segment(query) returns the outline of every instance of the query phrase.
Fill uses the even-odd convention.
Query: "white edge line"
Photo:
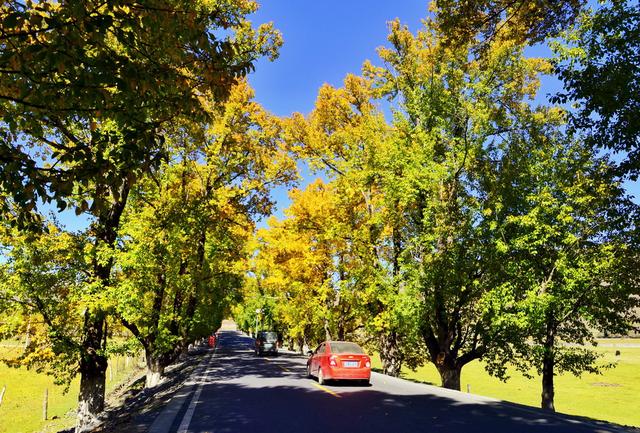
[[[188,433],[188,428],[195,411],[195,407],[200,395],[203,388],[203,384],[200,384],[197,389],[192,398],[189,406],[185,414],[177,431],[179,433]]]
[[[177,433],[187,433],[191,421],[195,411],[196,405],[197,404],[204,385],[204,383],[200,383],[191,400],[188,408],[178,428]],[[214,351],[209,360],[210,361],[216,353],[218,345],[216,344]],[[205,379],[209,376],[209,372],[202,378]]]

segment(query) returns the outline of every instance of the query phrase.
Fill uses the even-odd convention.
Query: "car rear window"
[[[269,343],[278,341],[277,340],[277,333],[275,332],[264,332],[264,334],[262,336],[266,342],[270,342]]]
[[[355,343],[347,342],[330,342],[331,349],[331,353],[342,354],[363,354],[365,353],[361,347]]]

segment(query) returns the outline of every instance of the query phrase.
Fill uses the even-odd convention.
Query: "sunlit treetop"
[[[256,10],[258,4],[248,1],[210,1],[148,0],[139,2],[121,1],[100,2],[96,1],[7,1],[0,6],[0,192],[4,214],[13,214],[19,221],[36,206],[38,200],[56,200],[59,207],[65,207],[68,197],[83,196],[95,181],[113,192],[118,190],[123,180],[148,166],[161,155],[163,125],[177,116],[206,119],[209,112],[204,105],[209,99],[225,100],[235,82],[252,70],[257,59],[264,56],[274,59],[281,44],[280,34],[269,23],[254,29],[246,16]],[[91,194],[98,208],[105,195],[94,187]],[[92,204],[79,207],[84,212]]]
[[[446,0],[434,0],[430,6],[431,11],[436,13],[438,25],[445,36],[445,43],[452,45],[464,44],[471,41],[492,41],[498,33],[518,43],[539,43],[548,37],[557,35],[570,23],[575,19],[585,4],[585,0],[539,0],[535,1],[521,0],[472,0],[468,1]],[[487,46],[483,43],[478,46],[482,48]]]

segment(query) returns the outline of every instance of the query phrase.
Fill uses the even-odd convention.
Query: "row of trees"
[[[433,16],[416,35],[393,21],[388,46],[380,50],[383,66],[365,65],[361,76],[348,76],[342,89],[324,85],[311,115],[277,119],[255,103],[245,79],[259,57],[275,58],[282,39],[270,24],[254,28],[246,18],[258,8],[252,1],[171,0],[55,1],[10,0],[0,4],[0,328],[0,337],[28,334],[30,343],[23,355],[8,362],[50,371],[63,383],[80,374],[78,432],[87,429],[104,407],[105,375],[110,352],[143,348],[148,362],[147,386],[153,386],[190,341],[210,333],[233,303],[239,316],[252,322],[258,309],[293,339],[361,338],[382,354],[385,372],[397,375],[402,366],[434,362],[446,387],[459,388],[460,369],[473,359],[485,359],[492,372],[503,377],[507,360],[526,371],[533,365],[543,373],[543,406],[552,407],[554,371],[596,369],[593,353],[565,344],[590,341],[593,326],[621,333],[633,325],[630,310],[637,302],[637,210],[619,185],[624,176],[637,177],[638,121],[638,6],[615,0],[592,13],[576,0],[532,2],[515,0],[439,1],[433,4]],[[294,190],[288,217],[253,236],[255,221],[271,212],[270,188],[294,182],[297,156],[327,175],[303,191]],[[566,85],[556,102],[578,104],[574,111],[532,105],[540,74],[556,72]],[[558,36],[568,43],[557,46],[554,63],[522,56],[525,45]],[[53,207],[88,219],[87,229],[68,230],[45,212]],[[622,164],[616,166],[598,152],[603,148],[626,151]]]
[[[29,334],[30,342],[23,355],[8,362],[50,372],[63,384],[80,374],[80,384],[77,431],[87,430],[104,407],[105,375],[110,352],[144,348],[148,365],[147,386],[156,385],[164,369],[193,341],[216,329],[243,276],[237,262],[257,217],[270,213],[269,188],[292,180],[296,168],[279,137],[280,123],[252,101],[253,93],[244,80],[259,57],[275,58],[282,39],[269,23],[254,29],[246,17],[258,8],[252,1],[151,0],[147,1],[29,1],[4,1],[0,7],[0,206],[2,213],[0,275],[0,337]],[[85,230],[66,229],[45,213],[52,207],[73,212],[89,221]],[[113,337],[133,335],[129,341]]]
[[[502,10],[514,12],[496,26],[477,29],[472,37],[455,36],[455,29],[465,32],[465,16],[456,16],[458,5],[440,1],[440,8],[415,35],[397,21],[390,23],[389,45],[379,50],[382,66],[365,63],[361,76],[347,76],[343,88],[321,87],[314,110],[306,117],[297,114],[287,122],[287,139],[324,178],[290,194],[292,203],[282,221],[274,219],[256,235],[251,277],[245,285],[246,303],[235,312],[244,327],[252,326],[254,310],[262,310],[280,330],[296,341],[314,343],[326,339],[358,339],[380,355],[385,374],[399,375],[401,367],[431,362],[438,368],[444,388],[460,389],[460,370],[472,360],[483,359],[489,372],[506,380],[508,364],[529,375],[536,370],[542,379],[542,408],[554,410],[554,376],[560,372],[596,372],[605,367],[587,346],[594,343],[594,330],[623,334],[637,326],[639,300],[638,209],[621,186],[622,175],[637,176],[637,120],[620,105],[610,117],[595,107],[606,105],[611,114],[614,102],[603,102],[597,81],[590,81],[592,96],[582,81],[598,79],[592,68],[601,64],[594,50],[593,33],[610,44],[603,49],[622,49],[620,35],[611,28],[596,28],[599,19],[611,24],[613,14],[625,31],[636,8],[617,1],[596,12],[584,11],[565,45],[556,44],[556,61],[524,57],[525,42],[534,38],[514,2]],[[556,101],[587,100],[575,111],[534,103],[540,75],[556,71],[568,84]],[[600,150],[604,145],[631,152],[619,167]],[[573,2],[566,2],[566,20],[574,22]],[[538,32],[554,30],[544,24]]]

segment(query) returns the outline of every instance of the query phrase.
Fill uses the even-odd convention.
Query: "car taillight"
[[[369,358],[365,358],[365,366],[366,368],[370,368],[371,366],[370,360]]]
[[[333,355],[332,355],[329,360],[329,365],[334,367],[337,366],[337,356]]]

